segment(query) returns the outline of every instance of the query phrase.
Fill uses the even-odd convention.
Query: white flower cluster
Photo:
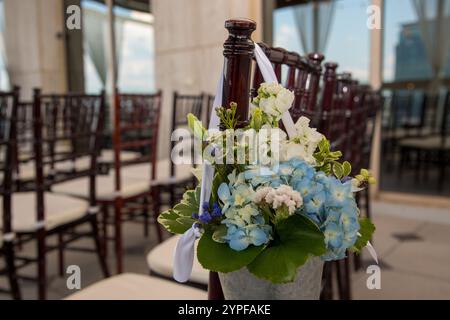
[[[303,200],[300,193],[294,190],[291,186],[287,185],[281,185],[277,188],[267,187],[263,187],[257,190],[253,197],[253,201],[258,204],[264,202],[271,205],[275,210],[285,205],[288,209],[290,216],[294,213],[296,209],[300,208],[303,203]]]
[[[277,83],[262,83],[258,91],[258,96],[253,99],[253,104],[260,108],[263,112],[277,120],[281,118],[282,114],[289,110],[294,100],[294,93],[286,89],[281,85]]]
[[[316,128],[312,128],[309,126],[310,120],[302,115],[298,120],[295,125],[296,132],[296,136],[282,142],[282,160],[286,161],[296,157],[301,159],[308,163],[308,164],[315,165],[315,159],[313,155],[319,143],[323,138],[322,134],[318,132]]]

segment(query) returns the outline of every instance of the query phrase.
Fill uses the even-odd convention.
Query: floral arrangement
[[[158,220],[169,232],[182,234],[194,226],[201,234],[197,249],[197,257],[203,267],[212,271],[228,273],[245,267],[255,276],[276,283],[294,282],[298,270],[310,257],[317,256],[326,261],[343,259],[348,251],[359,252],[368,242],[376,228],[369,220],[360,217],[354,194],[376,181],[365,168],[353,178],[350,176],[352,169],[348,161],[338,162],[342,155],[340,151],[332,151],[328,140],[314,128],[310,127],[309,119],[301,117],[295,125],[296,136],[288,137],[278,126],[282,114],[288,110],[295,98],[292,92],[275,83],[263,83],[252,103],[251,117],[248,125],[241,129],[245,134],[231,137],[229,131],[237,130],[236,104],[232,103],[229,108],[218,107],[216,112],[225,131],[208,132],[193,115],[189,115],[189,124],[195,136],[204,141],[203,150],[213,150],[208,158],[215,169],[210,200],[200,204],[200,187],[186,192],[181,202],[174,207],[160,214]],[[269,162],[251,158],[252,147],[255,143],[270,158]],[[224,163],[224,159],[232,160]]]

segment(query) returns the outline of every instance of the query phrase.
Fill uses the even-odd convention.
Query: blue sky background
[[[337,0],[335,13],[330,32],[327,46],[324,53],[327,61],[334,61],[339,63],[339,71],[349,71],[360,81],[367,82],[368,76],[370,52],[369,31],[366,26],[367,16],[366,10],[371,0]],[[383,57],[384,61],[383,73],[386,81],[392,80],[395,66],[395,47],[398,41],[400,28],[403,23],[411,22],[417,20],[410,0],[385,0],[384,51]],[[274,42],[276,46],[280,46],[293,51],[303,53],[295,23],[292,6],[274,11]]]

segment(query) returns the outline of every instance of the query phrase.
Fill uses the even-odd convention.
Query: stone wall
[[[260,41],[262,32],[261,20],[262,12],[262,0],[152,0],[151,4],[153,13],[155,17],[155,49],[156,85],[158,89],[162,89],[164,96],[160,135],[160,141],[168,141],[170,137],[172,94],[175,89],[181,93],[188,93],[197,94],[201,92],[214,93],[217,81],[223,65],[223,57],[222,53],[223,43],[227,36],[224,23],[227,19],[240,17],[254,19],[259,25],[253,36],[253,40]],[[159,158],[169,157],[169,151],[166,143],[160,143]]]
[[[22,99],[30,99],[32,95],[32,88],[37,87],[42,88],[44,92],[66,92],[66,70],[64,40],[61,36],[64,30],[63,1],[59,0],[4,0],[5,24],[5,44],[11,82],[21,86]]]

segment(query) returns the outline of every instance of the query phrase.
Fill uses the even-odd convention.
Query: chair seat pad
[[[74,221],[86,215],[89,207],[89,203],[83,200],[47,192],[44,195],[45,217],[44,221],[46,229],[50,230],[61,225]],[[36,217],[36,192],[25,192],[23,193],[14,193],[12,203],[12,228],[14,232],[30,232],[35,231],[37,222]],[[0,208],[1,215],[3,215],[3,209]],[[0,220],[0,226],[3,224]]]
[[[207,300],[207,294],[205,291],[178,284],[174,282],[144,275],[128,273],[117,275],[98,282],[67,297],[66,300]]]
[[[69,195],[81,198],[87,199],[89,195],[89,180],[86,176],[82,178],[76,179],[54,185],[51,190],[56,193]],[[114,191],[115,181],[114,173],[112,172],[108,175],[98,175],[96,178],[96,183],[97,201],[112,201],[119,195]],[[149,181],[130,178],[122,175],[121,188],[122,186],[120,194],[123,198],[127,198],[139,195],[150,190],[150,183]]]
[[[165,276],[171,278],[173,275],[173,256],[177,242],[180,237],[179,234],[168,239],[157,245],[151,250],[147,256],[147,263],[149,267],[150,271],[154,272],[162,276]],[[203,268],[198,261],[197,258],[196,251],[195,253],[194,262],[191,276],[189,281],[201,284],[208,285],[209,279],[209,271]]]
[[[155,181],[164,181],[168,179],[186,179],[192,176],[192,166],[189,164],[182,164],[176,165],[176,177],[170,177],[170,159],[162,159],[157,161],[156,173],[156,177]],[[151,176],[151,163],[142,163],[140,164],[128,165],[121,168],[122,176],[126,176],[131,178],[140,179],[145,179],[149,180]]]
[[[120,158],[122,162],[131,161],[137,159],[141,157],[141,155],[139,152],[127,151],[120,151]],[[98,159],[99,162],[110,163],[114,163],[114,150],[108,149],[104,149],[106,150],[102,150],[101,156]]]
[[[407,138],[404,139],[399,142],[400,146],[404,147],[424,149],[430,149],[430,150],[434,149],[449,150],[450,148],[450,137],[446,137],[445,142],[445,144],[442,144],[442,138],[439,136],[429,136],[429,137]]]

